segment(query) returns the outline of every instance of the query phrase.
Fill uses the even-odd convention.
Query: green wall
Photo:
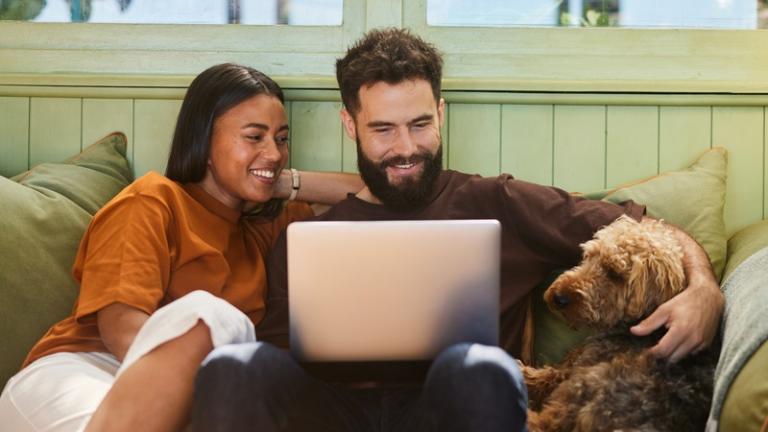
[[[232,61],[253,65],[275,77],[286,89],[291,126],[293,166],[310,169],[355,171],[355,144],[344,135],[338,117],[340,102],[333,75],[333,61],[366,30],[381,26],[408,27],[437,45],[445,55],[444,96],[447,102],[447,121],[443,131],[447,167],[489,175],[507,171],[519,178],[559,186],[572,191],[591,191],[688,165],[705,149],[715,146],[728,147],[730,159],[726,216],[729,232],[764,218],[768,204],[766,193],[766,107],[768,103],[768,32],[756,31],[533,28],[439,28],[426,26],[425,0],[346,0],[342,27],[297,27],[64,24],[0,22],[0,174],[10,176],[40,162],[65,159],[104,134],[120,129],[129,137],[129,153],[136,175],[152,170],[163,171],[173,126],[186,87],[196,73],[217,62]]]

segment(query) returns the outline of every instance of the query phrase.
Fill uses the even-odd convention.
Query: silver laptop
[[[442,220],[435,221],[323,222],[301,222],[290,224],[287,233],[288,274],[291,352],[297,360],[307,362],[355,362],[429,360],[445,348],[456,343],[470,342],[498,345],[499,309],[500,223],[495,220]]]

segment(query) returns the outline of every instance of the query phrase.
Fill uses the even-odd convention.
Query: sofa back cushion
[[[72,158],[61,163],[44,163],[10,179],[0,176],[0,218],[2,225],[0,232],[0,334],[4,335],[3,348],[0,352],[0,388],[17,371],[30,348],[47,330],[50,326],[70,314],[79,288],[70,273],[80,240],[93,214],[131,181],[132,177],[126,155],[126,137],[120,133],[113,133],[103,138]]]

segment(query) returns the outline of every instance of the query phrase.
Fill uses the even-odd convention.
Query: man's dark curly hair
[[[422,79],[429,81],[436,101],[440,99],[443,58],[438,50],[432,45],[405,29],[388,28],[372,30],[348,49],[346,55],[336,61],[336,74],[344,106],[353,117],[360,110],[359,89],[364,86],[371,86],[381,81],[391,84],[397,84],[407,80]]]

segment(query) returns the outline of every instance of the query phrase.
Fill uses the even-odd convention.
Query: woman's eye
[[[276,139],[276,143],[277,141],[278,145],[285,145],[289,144],[290,140],[288,136],[284,136],[286,137],[277,137]]]
[[[262,136],[260,135],[250,135],[246,137],[246,138],[252,141],[257,141],[257,142],[262,140]]]

